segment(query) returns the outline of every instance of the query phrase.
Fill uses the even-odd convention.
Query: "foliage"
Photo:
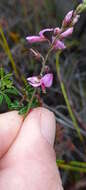
[[[3,69],[1,66],[0,71],[0,107],[4,100],[8,106],[9,110],[10,109],[11,99],[10,100],[10,95],[13,95],[18,96],[19,93],[17,89],[13,86],[12,75],[11,73],[5,74]]]
[[[18,90],[13,84],[12,75],[11,73],[5,74],[5,73],[2,67],[0,69],[0,106],[4,104],[3,103],[4,101],[7,105],[10,111],[11,110],[18,110],[20,115],[25,114],[29,111],[28,108],[30,101],[31,98],[34,90],[31,86],[27,84],[23,90],[22,97],[22,99]],[[35,107],[39,105],[39,103],[36,96],[35,98],[34,96],[34,99],[30,107],[31,108]]]

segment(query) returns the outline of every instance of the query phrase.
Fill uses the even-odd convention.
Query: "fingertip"
[[[40,126],[42,136],[43,136],[53,147],[55,138],[56,126],[55,115],[52,113],[54,112],[52,112],[47,109],[42,107],[37,107],[39,108],[34,108],[30,113],[27,118],[29,121],[31,117],[33,119],[32,123],[35,124],[36,120],[37,120]]]
[[[53,146],[54,144],[55,139],[56,125],[55,117],[53,113],[54,112],[52,112],[47,109],[43,108],[42,110],[41,121],[41,132],[44,138]]]

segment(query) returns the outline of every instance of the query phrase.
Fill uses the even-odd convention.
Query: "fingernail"
[[[41,112],[41,132],[43,136],[48,142],[49,143],[50,143],[53,147],[55,138],[56,126],[55,117],[53,113],[50,111],[44,108],[43,108]]]

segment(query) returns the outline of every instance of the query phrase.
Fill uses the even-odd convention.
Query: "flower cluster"
[[[39,32],[39,35],[35,36],[30,36],[26,37],[27,41],[32,44],[32,43],[41,42],[48,42],[52,44],[53,44],[53,49],[56,50],[61,49],[61,50],[66,48],[65,44],[64,43],[64,38],[69,37],[73,32],[74,26],[77,22],[79,18],[79,15],[76,15],[74,11],[72,9],[65,17],[62,23],[62,27],[60,29],[59,27],[53,28],[48,28],[44,29]]]
[[[68,37],[73,33],[74,27],[74,26],[77,22],[79,18],[79,16],[75,11],[71,10],[72,11],[68,12],[66,16],[65,16],[63,21],[62,24],[61,28],[58,27],[54,28],[48,28],[41,30],[37,36],[30,36],[26,37],[26,39],[29,43],[33,44],[31,43],[44,42],[48,42],[50,46],[51,50],[57,51],[58,50],[63,50],[67,47],[66,46],[64,43],[64,39]],[[34,86],[32,87],[37,87],[41,86],[43,91],[45,90],[45,87],[50,87],[52,85],[53,79],[53,74],[49,73],[44,76],[40,77],[34,76],[30,77],[27,79],[30,85]]]

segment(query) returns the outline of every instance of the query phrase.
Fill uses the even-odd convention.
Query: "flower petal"
[[[42,42],[45,41],[45,38],[40,36],[29,36],[25,38],[27,39],[26,40],[30,43]]]
[[[56,40],[55,44],[53,45],[53,49],[56,50],[62,50],[66,48],[65,44],[61,41],[60,40]]]
[[[37,76],[35,76],[27,78],[27,80],[31,86],[32,85],[34,87],[39,87],[41,85],[40,80]]]
[[[39,32],[39,34],[40,36],[45,38],[47,42],[48,41],[52,43],[52,38],[53,32],[53,28],[46,28],[48,29],[44,29]]]
[[[44,36],[44,33],[47,32],[53,32],[53,28],[47,28],[42,30],[39,32],[40,37],[41,36]]]
[[[47,74],[41,78],[40,83],[41,81],[41,86],[43,83],[45,87],[51,87],[53,82],[53,74],[51,73],[49,73]]]
[[[72,10],[68,12],[64,18],[62,25],[62,26],[66,26],[70,24],[72,20],[73,12],[73,10]]]
[[[60,37],[63,38],[70,36],[73,32],[74,28],[72,27],[68,29],[64,32],[62,33],[61,33]]]

